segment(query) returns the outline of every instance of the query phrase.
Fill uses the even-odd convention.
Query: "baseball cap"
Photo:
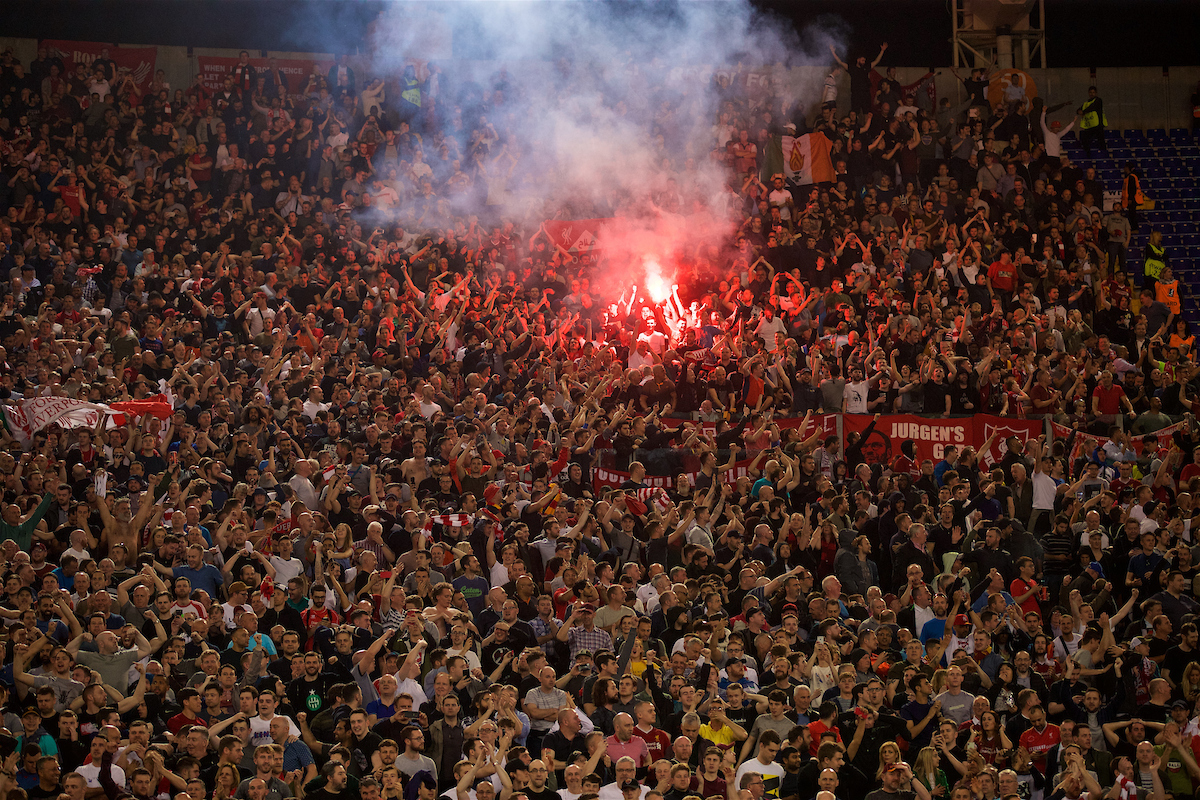
[[[1135,649],[1141,645],[1147,643],[1143,637],[1134,637],[1130,642],[1130,649]]]
[[[960,613],[955,617],[954,622],[954,626],[969,626],[970,622],[969,617],[965,614]]]
[[[636,790],[640,789],[640,784],[635,780],[631,780],[624,781],[620,786],[621,791],[629,790]]]
[[[1098,577],[1103,578],[1105,577],[1104,571],[1102,566],[1098,561],[1093,561],[1088,564],[1088,569],[1096,573]]]
[[[592,603],[586,602],[581,605],[580,612],[595,613],[597,607]]]

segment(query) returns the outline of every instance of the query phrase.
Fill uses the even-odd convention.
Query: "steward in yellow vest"
[[[1091,154],[1091,147],[1094,143],[1102,150],[1107,152],[1104,134],[1105,129],[1108,123],[1103,110],[1103,101],[1098,96],[1095,86],[1088,88],[1089,97],[1077,112],[1080,143],[1089,158]]]

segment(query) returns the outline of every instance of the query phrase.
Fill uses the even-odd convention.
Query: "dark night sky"
[[[7,35],[168,45],[309,51],[352,51],[363,43],[365,28],[385,4],[377,0],[106,0],[10,0],[0,4],[0,29]],[[1051,67],[1196,65],[1195,35],[1200,28],[1200,3],[1177,0],[1046,0]],[[947,65],[950,61],[950,2],[931,0],[753,0],[757,4],[802,28],[805,24],[823,16],[839,18],[849,32],[851,49],[876,52],[880,41],[889,41],[888,62],[903,66]]]

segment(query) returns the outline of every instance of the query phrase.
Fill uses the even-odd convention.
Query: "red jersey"
[[[834,726],[828,726],[819,719],[809,723],[809,729],[811,736],[811,755],[815,757],[822,735],[827,731],[831,730],[836,734],[838,743],[842,743],[842,738],[838,729]]]
[[[330,627],[335,627],[341,623],[340,615],[336,611],[322,607],[318,608],[311,607],[301,612],[301,617],[306,629],[312,628],[315,623],[321,622]],[[312,649],[314,641],[314,636],[310,635],[306,643],[306,649]]]
[[[994,289],[1002,291],[1012,292],[1015,286],[1017,271],[1015,263],[1010,262],[1006,264],[1002,261],[992,262],[988,270],[988,276]]]
[[[898,474],[902,474],[906,473],[915,480],[920,477],[920,468],[918,463],[904,455],[899,455],[894,459],[892,467],[893,473]]]
[[[1119,478],[1111,481],[1108,489],[1119,497],[1122,490],[1128,488],[1134,488],[1141,485],[1141,481],[1131,477],[1127,482]]]
[[[1020,736],[1019,745],[1026,748],[1033,758],[1034,765],[1041,771],[1045,771],[1048,752],[1058,746],[1061,741],[1060,731],[1057,725],[1047,724],[1041,732],[1032,727],[1027,730]]]
[[[691,787],[692,791],[701,797],[725,797],[727,792],[727,785],[725,780],[720,777],[713,781],[709,781],[701,774],[692,777]]]
[[[1035,659],[1031,666],[1032,670],[1038,674],[1046,680],[1048,684],[1056,680],[1061,668],[1057,661],[1047,653],[1047,660]]]
[[[73,216],[77,218],[81,216],[82,210],[81,202],[82,192],[81,187],[77,186],[63,185],[59,187],[59,195],[62,199],[64,203],[71,211]]]
[[[1100,415],[1116,415],[1121,413],[1121,400],[1125,395],[1122,387],[1115,383],[1110,388],[1105,389],[1102,384],[1098,384],[1092,394],[1093,398],[1098,398],[1098,409]]]
[[[644,732],[639,726],[635,726],[632,733],[645,741],[651,757],[651,764],[666,757],[671,748],[671,741],[669,736],[662,730],[655,728]]]
[[[555,614],[561,621],[567,618],[566,611],[569,606],[577,600],[572,591],[571,587],[564,587],[555,591],[553,595],[553,601],[555,610]]]
[[[1008,409],[1007,414],[1012,417],[1022,419],[1026,418],[1026,407],[1024,401],[1024,396],[1018,391],[1007,392],[1008,402]]]
[[[1038,585],[1036,581],[1026,581],[1020,578],[1016,578],[1011,582],[1009,591],[1014,600]],[[1024,613],[1040,613],[1040,609],[1038,601],[1039,592],[1035,592],[1020,604]]]
[[[181,712],[168,719],[167,724],[168,729],[174,734],[178,734],[181,729],[185,726],[192,726],[209,727],[204,719],[199,717],[189,718]]]

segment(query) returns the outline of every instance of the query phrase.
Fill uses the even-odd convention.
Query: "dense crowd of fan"
[[[471,800],[899,800],[1186,799],[1200,783],[1195,533],[1200,456],[1194,338],[1181,316],[1182,289],[1156,236],[1136,277],[1125,272],[1139,177],[1112,188],[1062,154],[1058,110],[1014,96],[991,108],[982,69],[963,80],[967,101],[957,107],[859,57],[850,65],[848,101],[831,75],[821,107],[804,110],[726,76],[715,78],[710,159],[727,165],[737,232],[724,248],[685,253],[670,300],[646,306],[635,290],[608,297],[603,255],[565,251],[535,222],[504,215],[526,155],[503,124],[512,89],[502,73],[484,87],[432,70],[373,78],[345,60],[301,85],[244,57],[219,91],[170,88],[159,73],[144,92],[106,56],[72,70],[44,50],[28,65],[0,56],[0,364],[8,401],[55,394],[98,403],[166,396],[175,413],[89,429],[42,429],[27,447],[5,432],[0,710],[14,741],[0,776],[6,798],[383,798]],[[1076,431],[1068,441],[1007,441],[1003,459],[985,467],[974,447],[947,447],[936,464],[898,441],[893,463],[867,463],[860,440],[812,433],[812,413],[1002,414],[1053,420]],[[775,135],[825,133],[838,181],[806,188],[760,172]],[[1089,147],[1105,144],[1096,92],[1075,119]],[[675,95],[645,98],[669,138]],[[653,199],[663,210],[689,207],[683,181]],[[617,489],[592,482],[600,464],[630,473]],[[646,472],[678,476],[670,489],[649,489]],[[1105,214],[1105,190],[1126,194]]]

